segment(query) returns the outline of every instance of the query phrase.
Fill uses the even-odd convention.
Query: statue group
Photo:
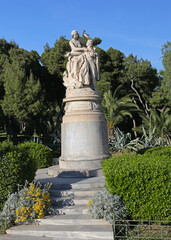
[[[98,173],[102,171],[101,166],[101,161],[109,157],[110,156],[109,152],[107,130],[106,122],[101,109],[100,96],[96,88],[96,81],[99,80],[99,59],[96,50],[93,46],[93,41],[88,34],[84,33],[84,37],[88,40],[84,43],[75,29],[71,32],[72,38],[69,43],[71,48],[71,52],[69,52],[65,55],[68,59],[66,70],[63,77],[64,86],[66,87],[66,96],[63,100],[65,113],[62,119],[61,134],[61,156],[59,160],[59,165],[61,169],[73,170],[80,173],[81,171],[81,176],[97,176]]]
[[[85,33],[83,34],[87,39],[87,43],[83,42],[78,33],[75,29],[71,32],[72,38],[69,42],[69,44],[71,48],[71,52],[68,53],[64,56],[68,57],[67,68],[66,66],[67,70],[64,73],[63,82],[64,80],[64,86],[66,86],[68,92],[69,91],[73,89],[77,89],[86,87],[90,87],[94,90],[96,90],[96,81],[99,80],[99,59],[96,50],[93,46],[93,41],[89,36],[89,35]]]

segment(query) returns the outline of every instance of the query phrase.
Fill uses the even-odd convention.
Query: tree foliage
[[[164,69],[165,70],[161,72],[161,81],[159,87],[156,89],[154,91],[150,100],[152,106],[160,109],[161,110],[167,107],[169,107],[170,109],[171,103],[171,42],[167,42],[162,48],[162,60]]]
[[[163,138],[164,136],[171,135],[171,131],[170,133],[171,127],[171,119],[170,110],[169,108],[165,108],[164,110],[160,112],[155,109],[150,109],[150,113],[149,116],[142,116],[143,118],[142,124],[146,131],[151,132],[153,131],[155,133],[153,133],[155,137],[159,137]]]
[[[39,119],[39,123],[36,124],[40,126],[40,122],[42,111],[46,110],[45,101],[45,91],[42,87],[43,84],[41,84],[43,80],[42,73],[42,68],[39,61],[39,56],[37,52],[33,51],[29,52],[25,50],[20,48],[13,44],[9,44],[5,41],[1,41],[1,48],[2,56],[0,53],[0,66],[1,70],[0,74],[1,84],[1,89],[0,87],[2,93],[0,103],[1,112],[4,117],[5,124],[7,132],[10,136],[13,136],[13,140],[17,142],[16,138],[17,134],[20,130],[26,130],[22,126],[27,126],[32,129],[30,133],[31,135],[35,126],[36,119]],[[6,45],[6,52],[4,49]]]
[[[32,72],[29,77],[26,77],[26,72],[19,67],[17,69],[11,65],[10,65],[6,67],[8,69],[6,73],[5,72],[4,82],[5,94],[4,98],[2,102],[2,108],[5,115],[11,117],[15,117],[20,120],[22,121],[26,121],[30,118],[34,116],[37,116],[41,112],[43,107],[42,104],[42,98],[40,81],[35,78],[34,77]]]
[[[27,51],[21,48],[14,42],[9,43],[4,39],[0,39],[0,104],[1,128],[5,125],[8,133],[11,132],[19,131],[21,124],[25,123],[31,134],[34,130],[38,133],[43,133],[44,139],[56,129],[56,119],[65,94],[65,88],[63,85],[63,73],[66,68],[67,59],[64,55],[70,51],[69,41],[63,35],[55,42],[52,48],[47,43],[44,48],[41,58],[36,51]],[[96,46],[101,43],[101,38],[94,38],[93,43],[99,56],[100,62],[100,81],[96,84],[103,101],[103,108],[107,121],[112,123],[119,124],[122,130],[131,131],[132,127],[136,128],[142,124],[142,119],[139,115],[141,109],[147,118],[150,114],[149,107],[155,109],[158,115],[171,105],[170,82],[170,68],[171,58],[170,49],[171,43],[167,42],[162,48],[164,71],[159,75],[156,69],[152,67],[150,61],[138,58],[131,54],[126,57],[121,51],[111,47],[106,51]],[[122,92],[118,90],[122,84]],[[168,113],[170,116],[170,109]]]
[[[65,89],[63,85],[63,71],[64,73],[66,67],[67,59],[64,55],[68,52],[70,51],[69,42],[66,38],[62,36],[60,39],[55,41],[54,47],[50,48],[48,44],[45,45],[44,51],[41,56],[41,61],[44,67],[47,68],[47,69],[51,76],[50,77],[50,87],[51,85],[52,89],[55,89],[55,94],[58,95],[58,100],[61,104],[62,98],[63,98],[65,93]],[[47,86],[49,84],[49,80],[48,82]]]
[[[168,89],[169,90],[168,94],[170,93],[171,93],[171,42],[167,42],[166,45],[165,43],[162,49],[163,59],[162,63],[163,61],[164,70],[165,68],[164,75],[164,83]],[[170,98],[171,98],[171,94],[170,94]]]
[[[119,81],[122,71],[124,67],[123,64],[124,58],[124,54],[118,50],[111,48],[110,48],[106,51],[105,51],[102,49],[98,48],[96,49],[99,56],[100,62],[100,80],[97,85],[99,91],[102,97],[106,91],[111,90],[112,92],[113,93],[117,87],[118,87],[120,82]]]
[[[148,60],[138,59],[137,60],[137,56],[133,56],[131,53],[124,61],[124,71],[122,79],[121,77],[121,82],[130,92],[134,91],[132,88],[132,81],[134,82],[134,86],[144,100],[144,101],[148,101],[151,96],[152,93],[159,83],[159,79],[157,74],[157,70],[158,69],[152,68],[151,64]]]
[[[117,87],[113,95],[112,94],[110,90],[104,93],[103,102],[102,100],[103,111],[105,115],[107,123],[108,131],[109,136],[112,137],[114,128],[116,126],[123,121],[126,116],[133,118],[132,112],[133,113],[134,111],[138,111],[138,106],[134,103],[133,103],[130,95],[121,96],[122,87],[121,85]]]

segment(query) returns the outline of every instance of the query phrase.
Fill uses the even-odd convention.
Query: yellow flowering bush
[[[39,183],[30,183],[29,186],[25,186],[19,193],[19,198],[16,210],[16,218],[15,223],[19,224],[26,223],[26,224],[36,218],[43,218],[46,213],[47,213],[51,206],[50,195],[48,191],[51,186],[51,184],[47,184],[42,188],[41,184]]]
[[[92,197],[88,203],[88,206],[90,206],[93,199]]]

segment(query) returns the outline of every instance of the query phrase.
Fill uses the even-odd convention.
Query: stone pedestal
[[[77,93],[64,99],[65,107],[65,114],[63,118],[62,128],[61,137],[62,135],[61,156],[59,160],[59,167],[63,169],[76,170],[82,171],[100,169],[101,167],[101,161],[109,157],[110,156],[109,151],[107,129],[106,122],[103,114],[101,109],[100,98],[99,94],[97,92],[88,90],[85,95],[85,89],[79,90],[79,94]]]

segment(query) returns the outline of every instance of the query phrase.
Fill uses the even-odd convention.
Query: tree
[[[168,107],[170,108],[171,104],[171,42],[167,42],[162,48],[163,60],[162,59],[164,69],[165,70],[161,72],[162,77],[161,78],[161,82],[159,87],[153,92],[152,97],[150,100],[152,107],[154,107],[160,110],[161,111]]]
[[[160,74],[160,83],[158,87],[156,87],[152,93],[152,96],[149,101],[150,101],[150,105],[151,107],[159,110],[159,111],[163,111],[166,107],[167,105],[168,107],[168,100],[165,87],[163,84],[163,71],[161,71]]]
[[[111,91],[108,91],[104,93],[104,97],[102,102],[103,110],[107,123],[107,125],[109,137],[112,137],[113,135],[113,131],[115,126],[117,126],[123,121],[124,117],[129,116],[127,117],[133,118],[132,112],[133,114],[133,112],[138,110],[138,106],[132,102],[130,95],[126,95],[122,97],[120,97],[122,86],[118,86],[113,95],[112,95]]]
[[[41,59],[40,59],[44,67],[46,67],[51,76],[51,80],[50,83],[51,89],[55,89],[56,94],[56,98],[57,98],[59,103],[61,104],[62,100],[64,97],[65,92],[65,88],[63,85],[63,72],[65,71],[66,67],[67,59],[64,55],[68,52],[70,51],[69,42],[66,38],[62,36],[60,39],[55,42],[54,47],[50,48],[47,43],[44,50],[44,51],[41,56]],[[53,84],[53,88],[52,86]]]
[[[113,93],[120,83],[119,84],[119,79],[121,75],[121,73],[123,69],[124,54],[118,50],[111,48],[110,48],[106,51],[103,50],[99,48],[96,48],[97,52],[99,56],[100,62],[100,80],[97,84],[97,87],[99,91],[101,96],[103,96],[103,95],[106,91],[111,90],[112,92]]]
[[[5,75],[5,81],[4,86],[5,90],[5,94],[4,98],[2,102],[2,107],[3,111],[6,116],[13,116],[22,121],[26,121],[34,116],[38,115],[42,110],[41,101],[42,103],[41,88],[40,81],[36,79],[31,72],[29,77],[26,77],[25,71],[19,67],[13,67],[13,65],[9,65],[8,67],[7,65],[8,71]],[[6,72],[6,67],[5,70]]]
[[[19,131],[19,127],[23,126],[23,123],[29,125],[32,121],[32,127],[34,127],[34,119],[37,115],[41,113],[44,106],[43,93],[40,82],[37,76],[41,76],[41,66],[39,62],[39,55],[34,51],[29,52],[23,49],[15,48],[11,48],[8,52],[8,57],[5,61],[3,65],[3,69],[1,75],[3,86],[4,95],[1,101],[1,106],[5,117],[7,132],[8,134],[13,136],[13,139],[16,144],[17,140],[17,132]]]
[[[9,43],[4,39],[0,39],[0,102],[3,98],[5,93],[4,89],[3,74],[3,70],[6,62],[8,61],[9,57],[9,53],[10,49],[17,49],[18,47],[18,46],[15,42],[11,42]],[[8,122],[7,119],[4,115],[1,105],[0,103],[0,127],[4,130],[4,129],[5,124],[7,128]]]
[[[141,134],[143,131],[142,126],[146,132],[152,133],[155,135],[156,139],[157,137],[166,138],[171,136],[171,119],[170,110],[169,108],[165,108],[162,112],[160,112],[155,109],[153,109],[151,108],[148,116],[147,116],[144,114],[141,115],[142,119],[143,119],[142,124],[137,129]]]
[[[112,66],[111,71],[113,79],[111,81],[111,87],[112,93],[114,92],[116,88],[120,85],[120,77],[122,76],[122,72],[124,69],[124,64],[123,66],[125,56],[124,55],[123,53],[116,49],[113,49],[112,47],[110,48],[105,52],[109,55]]]
[[[159,137],[171,136],[171,119],[170,108],[165,108],[164,111],[160,112],[157,112],[156,110],[156,119],[155,117],[156,125],[156,135]]]
[[[159,117],[159,120],[157,124],[157,130],[160,130],[159,135],[164,135],[166,134],[171,136],[171,124],[169,123],[171,114],[171,42],[167,42],[162,48],[163,60],[164,71],[161,71],[161,78],[160,85],[157,89],[156,88],[152,94],[152,98],[150,100],[151,107],[156,109],[156,111]]]
[[[165,84],[168,91],[167,93],[170,100],[171,98],[171,42],[168,42],[163,46],[162,50],[163,58],[163,62],[162,60],[164,68],[165,69],[163,79],[164,77],[164,84]]]
[[[120,80],[120,81],[124,86],[125,89],[130,92],[135,92],[132,88],[132,84],[137,91],[140,95],[144,102],[148,102],[151,95],[155,88],[158,86],[159,82],[159,78],[157,73],[157,69],[153,68],[152,69],[151,63],[147,60],[143,60],[141,57],[138,61],[137,56],[133,56],[131,53],[124,61],[124,69],[123,76]]]
[[[16,65],[12,64],[6,65],[6,68],[4,69],[5,75],[5,82],[4,84],[5,94],[4,98],[1,103],[4,115],[9,118],[13,123],[15,118],[20,124],[21,127],[23,123],[26,125],[32,120],[32,126],[34,126],[34,118],[39,114],[40,114],[43,109],[43,96],[41,90],[41,86],[39,80],[34,77],[32,73],[31,72],[29,77],[27,77],[25,71],[15,64]],[[10,126],[10,128],[16,128],[14,126]],[[14,129],[11,131],[10,129],[10,132],[14,131]]]
[[[17,49],[18,47],[18,46],[15,42],[11,42],[9,43],[4,39],[0,39],[0,99],[2,99],[4,95],[3,79],[2,75],[4,66],[6,62],[7,60],[8,62],[9,57],[9,53],[10,49]]]
[[[0,109],[0,130],[3,129],[4,130],[5,123],[5,119],[1,106]]]

